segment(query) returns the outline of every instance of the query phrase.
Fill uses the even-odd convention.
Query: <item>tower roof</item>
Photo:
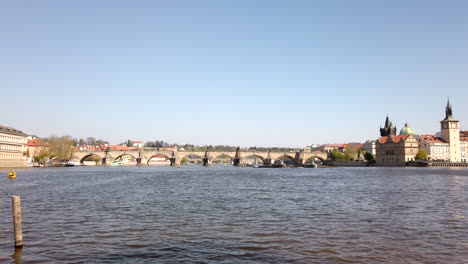
[[[445,111],[446,115],[444,120],[441,121],[459,121],[457,120],[453,117],[453,116],[451,104],[450,103],[448,98],[446,107]]]

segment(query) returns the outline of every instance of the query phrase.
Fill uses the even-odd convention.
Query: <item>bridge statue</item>
[[[203,164],[203,166],[207,166],[205,167],[211,166],[212,160],[210,160],[208,152],[208,150],[206,150],[204,156],[203,160],[202,158]]]
[[[234,156],[233,162],[233,166],[240,166],[241,162],[241,153],[239,145],[236,149],[235,158]]]
[[[263,165],[266,166],[271,166],[272,164],[272,159],[270,153],[270,152],[271,151],[269,147],[267,154],[268,153],[266,158],[264,160]]]

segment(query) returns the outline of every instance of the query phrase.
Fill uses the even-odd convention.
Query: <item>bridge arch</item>
[[[228,158],[232,161],[234,158],[230,155],[223,153],[219,153],[221,154],[216,154],[218,155],[214,156],[213,160],[216,160]]]
[[[147,160],[147,165],[150,165],[151,158],[152,160],[153,158],[162,156],[166,159],[164,160],[169,160],[172,158],[167,155],[162,153],[155,153],[157,154],[152,154]]]
[[[265,162],[265,158],[257,154],[248,154],[242,157],[243,160],[249,159],[253,157],[259,158],[262,162],[263,163]]]
[[[120,154],[114,158],[114,161],[123,160],[124,155],[125,156],[127,156],[131,157],[131,160],[129,161],[133,161],[137,162],[137,157],[134,156],[134,155],[127,153],[122,153],[124,154]]]
[[[305,161],[313,161],[311,162],[316,163],[316,159],[319,159],[322,164],[325,162],[325,159],[319,156],[311,156]]]
[[[181,163],[185,164],[189,162],[183,163],[184,159],[186,159],[191,162],[196,161],[197,164],[201,164],[203,160],[204,156],[203,157],[201,153],[187,153],[185,154],[180,156],[180,159]]]
[[[278,161],[282,161],[284,164],[289,165],[295,165],[295,159],[292,155],[288,154],[285,153],[278,156],[277,157],[275,160],[275,164]]]
[[[288,154],[283,154],[277,157],[279,158],[276,159],[285,160],[290,160],[294,161],[294,157]]]
[[[224,162],[226,165],[226,162],[229,162],[229,164],[232,164],[234,159],[232,156],[225,153],[221,153],[217,154],[212,157],[210,157],[210,161],[213,163],[220,163]]]
[[[88,154],[82,157],[79,162],[80,162],[81,165],[83,165],[85,160],[93,156],[99,157],[100,162],[102,163],[103,157],[99,155],[94,153],[89,153],[91,154]]]

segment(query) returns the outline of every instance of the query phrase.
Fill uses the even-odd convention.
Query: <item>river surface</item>
[[[17,180],[9,181],[5,170],[0,171],[0,263],[453,263],[467,263],[468,255],[468,169],[404,168],[271,169],[189,165],[181,168],[161,167],[87,167],[28,169],[17,170]],[[24,242],[24,249],[15,251],[11,211],[11,193],[21,194]]]

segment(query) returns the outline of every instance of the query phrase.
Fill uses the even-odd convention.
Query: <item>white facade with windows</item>
[[[415,135],[419,143],[419,148],[425,150],[428,155],[428,160],[441,161],[446,161],[450,160],[450,145],[441,138],[434,135]]]
[[[0,125],[0,167],[21,167],[26,166],[27,162],[27,135],[21,131],[15,129],[10,127]]]

